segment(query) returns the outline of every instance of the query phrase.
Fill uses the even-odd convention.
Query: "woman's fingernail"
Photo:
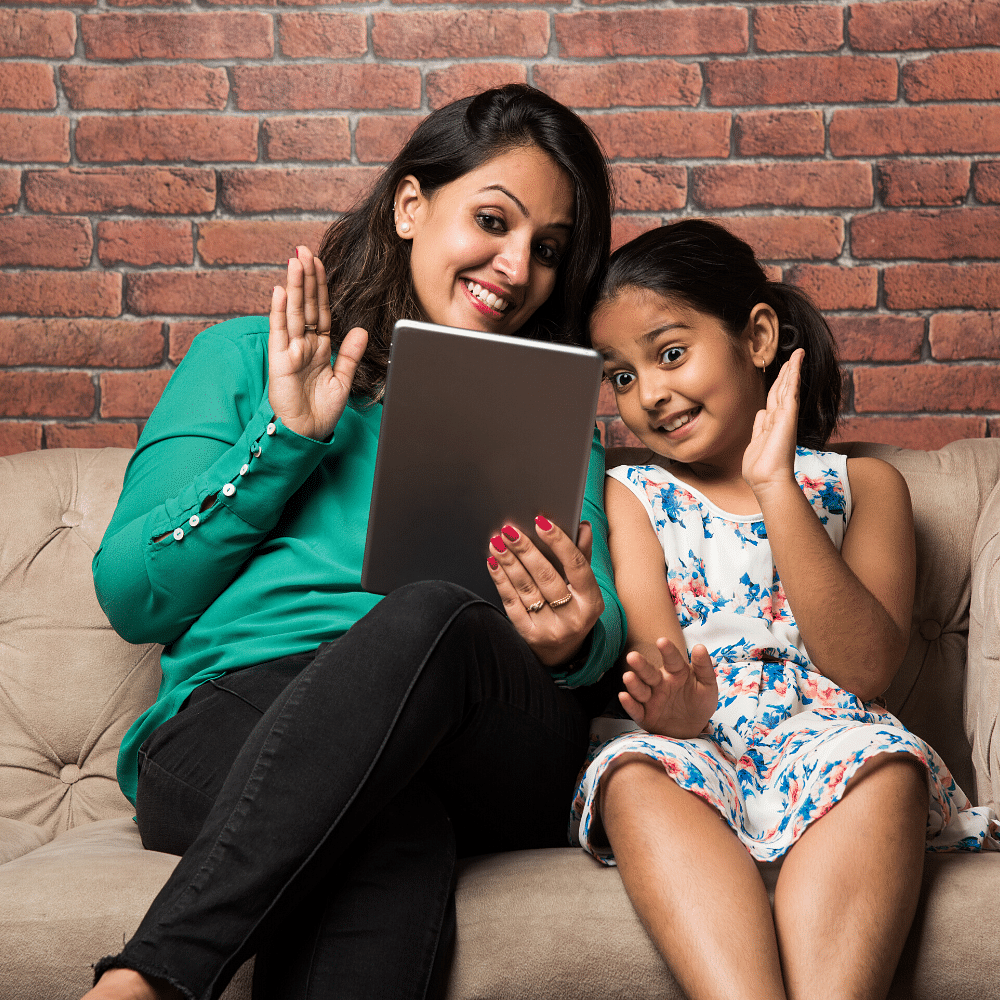
[[[491,542],[493,546],[498,552],[502,553],[506,551],[506,546],[500,534],[491,538]]]
[[[535,523],[541,530],[546,531],[551,530],[552,524],[542,515],[538,515],[535,519]]]
[[[295,255],[297,259],[299,256],[299,250],[297,246],[295,249]]]
[[[489,556],[487,561],[490,568],[494,571],[498,569],[499,565],[498,561],[492,556]]]
[[[509,525],[505,525],[502,529],[502,534],[511,541],[515,541],[520,537],[516,529]]]

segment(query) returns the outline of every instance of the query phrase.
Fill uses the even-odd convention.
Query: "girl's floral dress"
[[[973,807],[935,751],[876,703],[864,703],[829,680],[811,664],[773,562],[762,516],[728,514],[660,466],[620,467],[607,473],[627,486],[644,503],[664,551],[669,586],[688,649],[703,642],[715,662],[720,700],[704,736],[682,740],[652,735],[621,719],[596,719],[587,766],[575,794],[570,825],[572,839],[605,863],[614,864],[600,821],[600,783],[610,763],[623,754],[642,754],[659,761],[677,784],[708,801],[724,817],[756,860],[771,861],[783,856],[812,821],[826,813],[843,795],[852,776],[867,760],[884,753],[908,753],[926,765],[931,799],[926,831],[928,849],[940,850],[998,848],[998,822],[988,809]],[[799,448],[795,460],[795,478],[839,551],[852,510],[845,456]]]

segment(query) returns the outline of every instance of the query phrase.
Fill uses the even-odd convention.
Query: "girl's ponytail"
[[[779,318],[779,352],[764,374],[768,389],[795,348],[804,347],[797,440],[799,445],[819,449],[825,446],[836,427],[841,399],[841,380],[835,342],[825,319],[805,294],[792,286],[769,281],[748,244],[717,224],[705,220],[687,219],[644,233],[612,254],[599,294],[599,302],[611,299],[626,287],[641,288],[681,300],[697,310],[718,318],[733,337],[739,337],[748,325],[752,308],[761,301],[771,306]]]

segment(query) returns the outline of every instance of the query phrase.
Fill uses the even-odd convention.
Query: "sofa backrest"
[[[115,773],[118,746],[127,728],[155,697],[160,678],[158,645],[132,646],[113,633],[95,598],[90,564],[114,508],[130,452],[123,449],[64,449],[25,453],[0,460],[0,816],[40,826],[52,834],[85,821],[131,814],[131,807],[118,790]],[[917,528],[918,579],[910,647],[905,661],[887,694],[890,709],[940,751],[960,784],[972,797],[989,798],[990,780],[986,745],[996,726],[997,698],[977,713],[964,707],[973,533],[988,497],[1000,529],[1000,440],[958,441],[936,452],[913,451],[878,445],[851,445],[850,454],[872,454],[892,462],[906,477],[912,494]],[[1000,690],[1000,639],[996,624],[979,630],[970,668],[978,692]],[[970,742],[979,733],[976,760],[979,773],[974,775]],[[996,528],[987,540],[997,550]]]

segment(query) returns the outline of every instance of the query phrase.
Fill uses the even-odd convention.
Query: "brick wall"
[[[0,453],[59,446],[130,445],[195,333],[219,318],[266,310],[269,292],[295,242],[314,244],[332,214],[347,209],[424,113],[468,92],[509,80],[530,81],[583,113],[613,161],[619,190],[618,241],[679,216],[717,217],[751,242],[776,273],[808,290],[828,314],[842,348],[847,384],[844,436],[931,448],[956,438],[1000,433],[1000,0],[885,0],[865,3],[564,0],[510,0],[509,4],[284,0],[0,0]],[[609,397],[601,407],[609,441],[624,438]]]

